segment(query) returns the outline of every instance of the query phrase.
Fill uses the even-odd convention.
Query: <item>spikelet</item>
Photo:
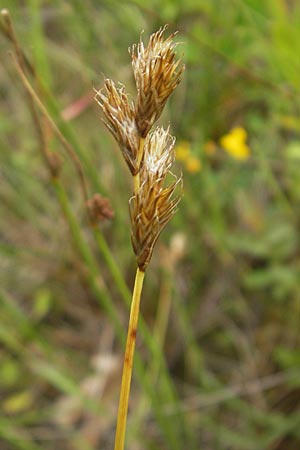
[[[177,186],[182,180],[175,177],[175,181],[168,186],[164,187],[166,177],[174,160],[174,150],[175,138],[169,134],[169,129],[158,128],[147,135],[144,147],[144,158],[140,173],[141,184],[139,189],[129,201],[129,207],[131,223],[131,237],[133,248],[137,258],[137,262],[140,270],[144,271],[150,261],[155,244],[164,227],[175,213],[181,196],[173,196]]]
[[[135,107],[132,101],[130,102],[124,87],[117,88],[112,80],[106,78],[105,83],[105,88],[96,92],[95,99],[100,106],[105,116],[104,123],[115,138],[119,145],[125,160],[132,174],[135,175],[138,171],[137,155],[138,155],[140,137],[137,128],[135,118]]]
[[[174,148],[175,138],[170,135],[169,129],[157,128],[152,132],[151,129],[156,120],[160,117],[167,100],[181,80],[184,69],[180,59],[176,60],[174,37],[175,33],[165,39],[163,35],[167,27],[165,26],[150,36],[149,44],[145,47],[142,40],[130,49],[133,69],[137,90],[137,97],[135,103],[130,102],[124,87],[117,88],[112,80],[106,78],[104,89],[96,92],[95,99],[103,110],[104,116],[104,122],[119,144],[124,157],[135,180],[134,193],[129,202],[129,207],[131,223],[131,238],[139,269],[144,271],[150,261],[154,246],[161,232],[176,211],[181,196],[174,194],[181,179],[176,177],[172,174],[175,179],[171,184],[165,186],[166,177],[174,161]]]
[[[114,212],[110,203],[109,199],[102,196],[98,193],[96,193],[87,202],[87,206],[90,213],[90,217],[92,221],[93,225],[97,225],[99,222],[103,222],[104,220],[111,219],[114,217]]]
[[[164,39],[163,34],[167,27],[167,25],[151,35],[147,48],[144,45],[141,38],[139,45],[133,45],[130,51],[132,58],[132,63],[137,90],[136,111],[136,119],[137,127],[142,137],[145,138],[155,121],[160,117],[167,100],[181,80],[184,69],[180,59],[176,60],[176,56],[175,52],[176,44],[173,40],[175,33]]]

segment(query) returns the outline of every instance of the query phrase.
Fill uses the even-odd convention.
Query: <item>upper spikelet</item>
[[[145,137],[155,122],[160,117],[167,100],[181,80],[184,69],[180,59],[176,59],[175,49],[177,44],[173,40],[176,33],[171,34],[166,40],[163,35],[167,27],[166,25],[150,36],[150,40],[146,48],[141,38],[139,45],[133,45],[130,51],[132,58],[132,63],[137,90],[136,111],[136,119],[137,127],[142,137]]]

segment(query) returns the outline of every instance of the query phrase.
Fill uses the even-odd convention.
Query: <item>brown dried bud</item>
[[[96,193],[97,194],[94,194],[92,198],[88,200],[87,204],[88,210],[89,208],[91,218],[94,224],[95,223],[101,222],[107,219],[112,219],[114,216],[114,212],[108,199],[104,197],[103,198],[100,194]]]
[[[184,67],[181,63],[181,60],[175,60],[176,56],[174,50],[177,44],[172,41],[176,33],[174,33],[164,40],[163,34],[167,27],[166,26],[150,36],[149,44],[146,48],[141,39],[139,45],[133,45],[130,51],[132,58],[132,64],[138,93],[136,103],[136,121],[138,129],[142,137],[145,137],[154,123],[160,116],[167,100],[181,80]]]
[[[137,155],[138,155],[140,137],[137,128],[135,118],[135,108],[134,103],[129,101],[128,96],[124,87],[117,88],[112,80],[106,78],[105,83],[105,89],[96,92],[95,99],[102,109],[105,117],[104,123],[120,145],[121,150],[125,160],[132,174],[135,175],[138,171]]]
[[[129,204],[131,223],[131,236],[133,248],[136,255],[139,268],[144,271],[150,261],[155,243],[163,229],[176,211],[181,196],[174,197],[173,195],[181,179],[175,177],[175,181],[165,188],[164,185],[165,179],[174,160],[174,147],[175,139],[169,134],[169,130],[165,130],[158,128],[146,137],[144,148],[144,158],[140,173],[140,187],[136,194],[130,199]]]
[[[49,167],[52,177],[57,178],[60,173],[62,165],[62,160],[61,156],[58,153],[51,151],[46,150],[46,156]]]

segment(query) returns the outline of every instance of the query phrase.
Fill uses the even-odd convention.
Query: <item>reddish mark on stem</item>
[[[133,328],[130,333],[130,335],[131,339],[135,340],[136,338],[137,331],[136,328]]]
[[[132,328],[130,331],[129,338],[129,346],[126,351],[124,360],[124,364],[129,367],[131,368],[132,366],[132,357],[130,357],[131,352],[130,349],[132,350],[133,349],[136,338],[137,331],[136,328]]]

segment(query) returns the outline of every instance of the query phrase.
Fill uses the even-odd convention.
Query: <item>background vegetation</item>
[[[186,67],[184,79],[172,98],[160,123],[171,122],[173,134],[177,136],[178,171],[184,175],[184,196],[178,212],[161,237],[146,278],[132,392],[127,437],[130,450],[300,450],[300,291],[299,219],[300,215],[300,113],[299,108],[300,64],[300,6],[298,0],[135,0],[131,1],[101,0],[77,1],[9,0],[8,4],[18,38],[44,86],[43,102],[82,162],[90,196],[97,192],[109,198],[114,210],[114,219],[102,222],[94,232],[87,223],[77,172],[54,133],[48,128],[47,149],[61,154],[62,164],[59,180],[52,180],[39,150],[39,144],[24,92],[10,55],[11,43],[1,35],[0,97],[0,148],[0,450],[93,450],[112,449],[121,373],[122,352],[128,317],[128,298],[136,267],[130,243],[127,201],[131,192],[129,173],[116,146],[101,121],[101,114],[93,99],[93,86],[102,87],[104,75],[123,82],[134,93],[128,46],[137,41],[143,28],[145,41],[151,32],[168,22],[170,32],[177,30]]]

